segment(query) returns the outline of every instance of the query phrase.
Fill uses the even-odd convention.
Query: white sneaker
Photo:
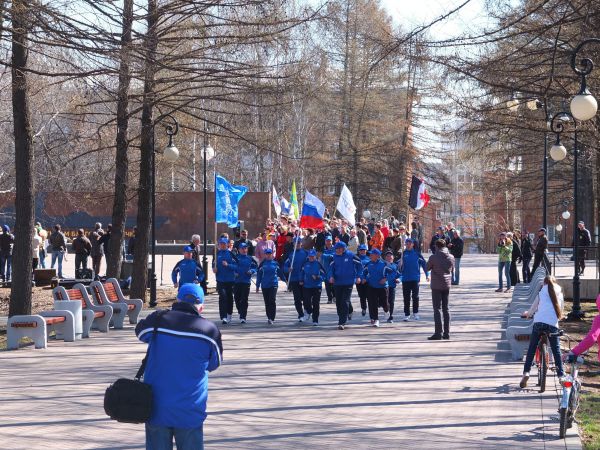
[[[380,325],[379,320],[375,320],[373,326],[375,327],[379,327]]]
[[[417,321],[421,319],[420,318],[419,314],[413,314],[413,319]]]
[[[310,320],[311,316],[311,314],[305,312],[304,319],[304,321],[308,322]]]
[[[304,319],[304,315],[303,317],[299,317],[298,320],[299,323],[303,322],[305,318]]]
[[[227,316],[227,321],[229,324],[232,320],[232,316],[233,315],[229,314]]]
[[[223,318],[222,320],[222,324],[228,324],[227,318]]]
[[[246,323],[246,319],[240,319],[240,323],[245,324]]]
[[[268,319],[268,325],[273,325],[274,321],[270,319]]]
[[[315,326],[315,327],[319,325],[318,322],[313,322],[313,326]]]
[[[411,316],[409,315],[405,315],[404,319],[403,320],[404,322],[408,322],[409,321]]]

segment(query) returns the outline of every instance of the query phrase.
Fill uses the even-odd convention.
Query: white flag
[[[291,205],[284,197],[280,197],[281,211],[282,215],[283,214],[289,215],[291,211]]]
[[[273,199],[272,199],[275,211],[277,216],[279,217],[281,214],[281,205],[279,197],[274,186],[273,185],[272,191],[273,189]]]
[[[344,183],[344,185],[337,205],[337,209],[346,220],[353,226],[355,225],[356,206],[355,205],[350,191]]]

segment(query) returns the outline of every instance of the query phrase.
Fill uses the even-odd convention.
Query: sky
[[[406,30],[412,29],[414,27],[427,24],[448,13],[467,0],[381,0],[382,5],[386,8],[394,20]],[[456,36],[465,33],[473,33],[486,24],[487,19],[484,9],[484,0],[470,0],[461,10],[442,22],[434,26],[431,31],[430,36],[437,40]]]

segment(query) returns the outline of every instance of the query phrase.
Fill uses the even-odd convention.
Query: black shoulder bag
[[[121,378],[117,380],[106,389],[104,400],[104,408],[106,413],[110,418],[119,422],[128,423],[145,423],[150,419],[152,411],[153,402],[153,398],[151,386],[141,381],[140,380],[144,373],[147,361],[150,344],[149,344],[146,354],[134,379]],[[160,319],[167,311],[163,310],[158,312],[152,340],[155,340]]]

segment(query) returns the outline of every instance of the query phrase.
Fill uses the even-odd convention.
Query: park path
[[[252,293],[248,324],[242,326],[236,321],[223,330],[225,364],[210,377],[209,416],[205,424],[206,449],[395,449],[414,448],[501,449],[559,449],[579,447],[576,435],[564,440],[558,439],[556,390],[550,389],[544,395],[517,387],[523,363],[512,361],[502,335],[503,314],[509,297],[494,293],[496,275],[495,256],[465,255],[462,268],[462,285],[451,293],[452,328],[450,341],[426,341],[433,329],[429,288],[421,289],[421,322],[385,324],[378,330],[367,326],[367,319],[355,316],[347,330],[337,331],[334,305],[322,304],[321,327],[294,323],[295,313],[289,293],[280,294],[276,326],[267,327],[262,298]],[[45,352],[30,348],[0,353],[0,447],[14,449],[143,449],[143,426],[114,423],[104,416],[102,401],[105,386],[118,377],[133,376],[146,348],[134,338],[132,325],[105,335],[94,333],[92,338],[74,343],[51,342]],[[207,318],[216,319],[216,297],[207,299]]]

